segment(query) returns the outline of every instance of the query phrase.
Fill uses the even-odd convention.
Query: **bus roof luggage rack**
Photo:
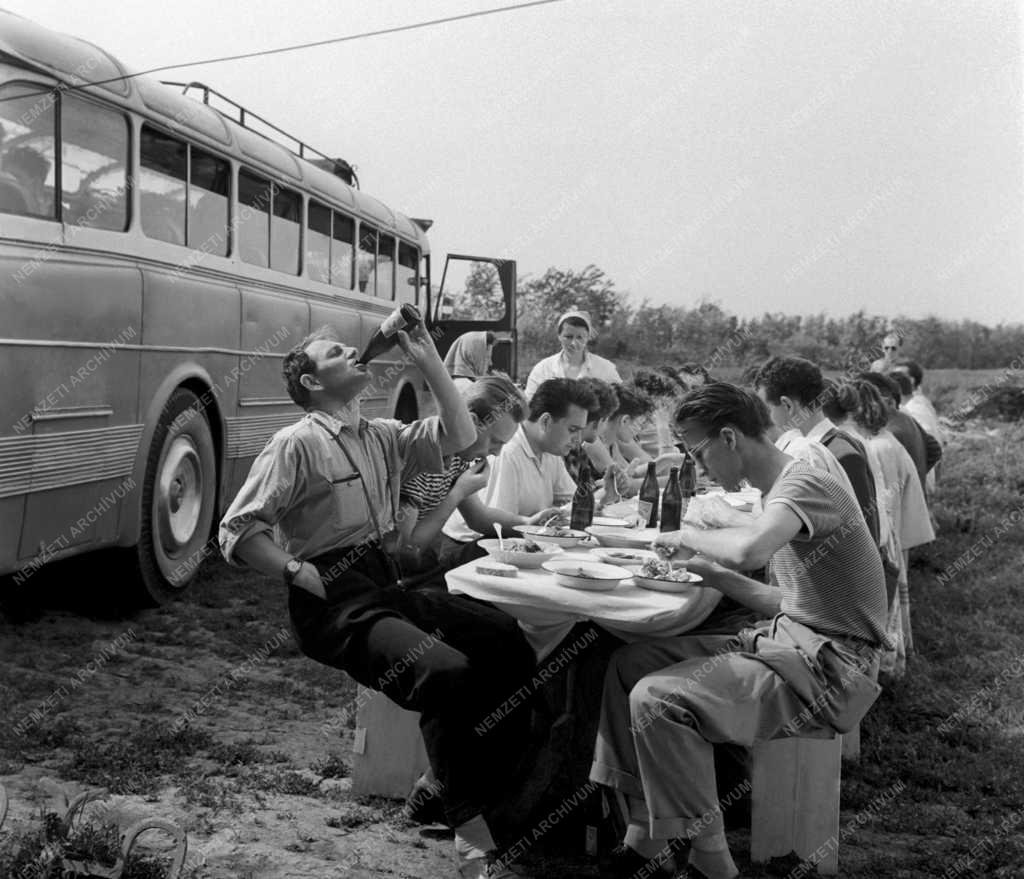
[[[335,175],[351,186],[359,189],[359,182],[353,166],[343,159],[330,156],[314,148],[255,113],[203,83],[195,81],[187,82],[161,80],[164,85],[182,89],[182,94],[187,96],[192,88],[203,92],[202,102],[228,118],[233,118],[221,108],[210,103],[210,95],[214,96],[238,114],[233,121],[271,140],[266,132],[253,128],[248,120],[256,120],[268,129],[292,143],[282,144],[290,150],[317,167]]]

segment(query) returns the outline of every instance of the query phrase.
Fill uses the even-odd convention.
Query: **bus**
[[[216,522],[270,436],[302,415],[284,392],[280,356],[315,328],[331,324],[347,342],[363,345],[383,318],[404,301],[419,306],[442,353],[460,333],[477,329],[496,333],[495,365],[515,376],[515,261],[449,254],[438,290],[431,285],[430,221],[407,217],[360,190],[350,165],[313,149],[240,105],[199,84],[166,84],[137,75],[99,47],[0,10],[0,366],[6,378],[0,397],[0,573],[6,590],[21,588],[47,562],[102,548],[117,548],[131,568],[127,580],[143,601],[158,604],[181,594],[216,543]],[[371,363],[372,380],[363,402],[366,415],[412,420],[432,410],[426,383],[397,350]],[[489,297],[469,296],[457,285],[484,277]]]

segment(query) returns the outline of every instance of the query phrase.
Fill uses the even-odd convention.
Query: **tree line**
[[[971,320],[947,320],[932,316],[918,319],[871,314],[862,310],[843,317],[766,312],[759,317],[741,318],[728,312],[714,302],[704,301],[693,307],[651,304],[647,299],[635,304],[598,266],[589,265],[581,270],[549,268],[543,275],[519,281],[517,308],[520,373],[559,348],[553,328],[558,317],[574,305],[591,313],[599,334],[591,350],[614,361],[651,365],[696,362],[704,364],[713,374],[715,366],[743,367],[759,363],[776,354],[804,356],[826,369],[864,368],[881,354],[881,337],[896,330],[904,340],[901,354],[920,362],[925,369],[1002,369],[1024,353],[1024,324],[1001,324],[993,328]]]

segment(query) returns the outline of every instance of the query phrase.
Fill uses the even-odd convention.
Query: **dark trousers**
[[[497,723],[493,718],[508,697],[529,680],[536,660],[513,617],[479,601],[432,590],[404,591],[396,586],[386,556],[376,548],[359,547],[313,559],[325,582],[326,602],[294,586],[289,593],[290,618],[301,650],[316,661],[344,670],[360,684],[384,693],[399,706],[420,713],[420,727],[432,769],[442,788],[442,800],[452,827],[467,821],[499,797],[518,765],[529,724],[529,708],[501,712]]]

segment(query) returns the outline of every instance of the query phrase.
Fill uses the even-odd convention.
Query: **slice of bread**
[[[517,568],[512,565],[488,560],[479,562],[475,565],[475,569],[479,573],[492,576],[509,577],[513,577],[517,576]]]

